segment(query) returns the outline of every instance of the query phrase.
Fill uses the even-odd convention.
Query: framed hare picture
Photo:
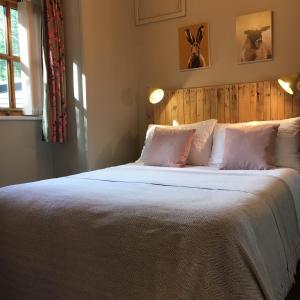
[[[237,48],[238,62],[243,63],[256,62],[270,60],[273,58],[272,40],[272,11],[264,11],[262,12],[254,13],[237,17],[236,22],[236,34]]]
[[[200,23],[198,24],[182,27],[178,29],[179,41],[179,66],[180,70],[200,69],[210,66],[209,47],[209,27],[208,23]]]

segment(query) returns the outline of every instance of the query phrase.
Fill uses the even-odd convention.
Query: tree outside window
[[[23,104],[23,98],[21,76],[20,49],[19,42],[19,27],[18,20],[17,1],[16,3],[0,0],[0,115],[4,110],[6,113],[12,112],[16,113],[21,111]]]

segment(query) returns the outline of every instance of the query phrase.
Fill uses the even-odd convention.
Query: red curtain
[[[65,143],[67,136],[67,112],[66,89],[65,62],[64,33],[64,27],[61,4],[61,0],[43,0],[43,7],[44,20],[43,25],[43,41],[44,71],[47,74],[44,87],[44,102],[43,125],[43,134],[46,141],[54,143]]]

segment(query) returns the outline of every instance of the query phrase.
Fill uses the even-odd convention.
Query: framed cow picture
[[[184,70],[199,69],[207,67],[210,65],[209,50],[209,27],[208,23],[198,23],[198,24],[182,27],[178,29],[179,41],[179,66],[180,70]]]
[[[272,11],[264,11],[262,12],[254,13],[237,17],[236,22],[236,38],[237,46],[238,62],[243,63],[256,62],[269,60],[273,59],[272,24]]]

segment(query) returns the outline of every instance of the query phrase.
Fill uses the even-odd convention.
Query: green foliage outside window
[[[18,23],[18,13],[16,10],[12,9],[10,11],[11,17],[11,21],[12,43],[12,49],[13,55],[18,56],[20,56],[19,40]],[[5,8],[2,6],[0,6],[0,53],[5,54],[7,54],[6,39],[6,21]],[[2,81],[7,81],[6,61],[2,60],[0,60],[0,80]],[[15,78],[20,78],[21,76],[21,69],[20,64],[16,64],[14,69],[15,73]]]

